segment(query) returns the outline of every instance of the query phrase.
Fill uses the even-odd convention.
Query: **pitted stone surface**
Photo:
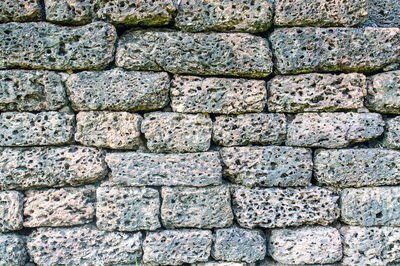
[[[349,188],[343,190],[340,197],[341,205],[341,220],[346,223],[352,225],[375,226],[400,226],[400,187],[373,187],[371,188]]]
[[[19,192],[15,191],[2,191],[0,194],[0,232],[7,232],[22,229],[23,215],[23,194]],[[0,265],[3,265],[0,258]]]
[[[70,113],[60,112],[55,112],[30,113],[26,112],[21,113],[15,112],[8,112],[0,113],[0,146],[22,146],[45,145],[58,145],[70,143],[73,139],[74,119],[74,115]]]
[[[36,21],[40,20],[41,16],[40,11],[40,0],[4,0],[0,2],[0,21],[1,23],[14,21],[19,22],[32,21]]]
[[[61,228],[40,228],[35,231],[28,237],[27,246],[30,254],[36,264],[42,265],[118,265],[135,264],[136,259],[139,259],[142,255],[141,247],[142,245],[142,238],[141,233],[137,233],[107,232],[99,230],[91,226],[82,226],[84,227]]]
[[[337,202],[339,197],[334,195],[331,191],[320,187],[294,188],[278,188],[252,189],[243,187],[233,188],[232,200],[233,202],[233,209],[236,219],[240,226],[247,228],[261,227],[270,228],[292,226],[298,226],[306,224],[316,224],[327,225],[336,220],[339,216],[339,208]]]
[[[20,189],[25,190],[30,188],[45,187],[78,186],[87,183],[92,183],[98,181],[106,175],[107,171],[102,152],[94,148],[75,146],[70,146],[66,147],[45,147],[23,148],[0,148],[0,189]]]
[[[267,94],[265,81],[261,80],[255,80],[224,78],[206,78],[194,76],[176,76],[173,81],[171,88],[171,107],[175,112],[194,113],[208,113],[231,114],[235,114],[251,112],[262,112],[265,106]]]
[[[317,150],[314,156],[314,175],[320,185],[336,188],[372,186],[393,185],[400,184],[400,151],[380,149],[349,149],[335,150]]]
[[[47,226],[51,227],[79,225],[88,223],[93,220],[95,210],[94,207],[94,189],[89,187],[85,188],[67,188],[38,190],[30,190],[25,192],[24,209],[24,227],[38,227]]]
[[[212,257],[217,260],[225,261],[240,262],[246,262],[250,263],[255,262],[264,258],[266,253],[266,240],[264,235],[261,230],[254,230],[244,229],[237,227],[232,227],[234,228],[220,229],[216,230],[215,234],[215,238],[212,250]]]
[[[162,153],[170,153],[175,152],[179,153],[188,152],[201,152],[206,151],[210,148],[212,126],[212,122],[210,118],[203,114],[183,114],[168,112],[155,112],[153,113],[146,113],[141,126],[141,130],[147,140],[147,147],[151,152]]]
[[[212,235],[211,231],[201,230],[163,230],[165,231],[153,232],[148,232],[143,244],[143,263],[150,265],[180,265],[184,263],[191,263],[207,261],[210,255],[212,240]]]
[[[77,122],[76,129],[75,140],[86,146],[93,146],[101,148],[122,149],[137,149],[143,145],[140,136],[140,126],[143,118],[138,114],[134,114],[125,112],[104,112],[100,111],[98,112],[79,112],[76,117]]]
[[[167,73],[142,72],[126,71],[118,68],[110,70],[94,72],[82,72],[70,75],[66,83],[72,107],[75,111],[92,110],[135,111],[160,109],[167,105],[169,100],[168,97],[170,80]]]
[[[286,144],[292,146],[314,147],[333,148],[342,148],[354,143],[367,141],[380,136],[384,131],[384,127],[385,123],[382,119],[382,115],[375,113],[307,113],[303,114],[297,114],[294,120],[288,125],[287,134],[287,139]]]
[[[224,262],[208,261],[210,262],[201,263],[191,264],[191,266],[255,266],[255,263],[247,264],[249,263],[232,262]]]
[[[155,230],[161,226],[159,219],[160,200],[158,191],[154,189],[148,188],[120,187],[98,187],[97,192],[96,214],[97,222],[97,227],[102,230],[111,231],[115,230],[122,231]]]
[[[224,175],[232,181],[232,182],[252,187],[257,186],[263,186],[267,187],[278,186],[308,186],[311,180],[313,163],[311,150],[301,148],[283,147],[273,146],[271,147],[241,147],[221,148],[220,153],[225,166]]]
[[[391,148],[394,149],[400,149],[400,116],[397,116],[397,117],[390,119],[386,121],[386,129],[383,141],[385,147]]]
[[[33,23],[9,23],[0,25],[0,69],[9,68],[32,68],[37,69],[60,70],[101,69],[107,66],[113,59],[114,44],[116,40],[117,34],[115,29],[112,25],[101,22],[96,22],[85,26],[73,28],[69,27],[63,27],[44,22]]]
[[[163,225],[167,228],[182,228],[186,227],[199,228],[219,228],[231,225],[233,220],[233,215],[230,204],[230,193],[227,186],[216,186],[212,187],[199,188],[187,187],[163,187],[161,190],[162,201],[161,210],[161,217]]]
[[[340,235],[338,230],[331,227],[311,226],[292,229],[276,229],[272,230],[269,240],[268,247],[269,254],[278,262],[289,264],[322,264],[333,263],[341,260],[342,256],[342,245]]]
[[[233,146],[254,144],[271,145],[279,145],[286,141],[286,119],[284,114],[262,114],[246,114],[235,116],[217,116],[215,121],[213,124],[213,140],[218,144],[225,146]]]
[[[16,234],[0,234],[0,265],[11,265],[22,266],[26,265],[28,258],[28,254],[25,246],[25,242],[24,237]]]
[[[329,111],[358,109],[363,107],[364,99],[367,93],[366,77],[364,75],[355,73],[335,75],[330,74],[309,73],[311,74],[305,74],[290,76],[277,76],[268,82],[268,110],[271,112],[285,112],[290,113],[313,112]]]
[[[115,184],[123,186],[196,186],[198,187],[212,185],[217,185],[222,183],[222,167],[220,161],[218,152],[191,153],[181,154],[156,154],[148,153],[127,152],[123,153],[108,153],[106,156],[106,161],[111,171],[110,179]]]
[[[400,2],[396,0],[369,0],[369,19],[379,27],[400,27]]]
[[[100,1],[98,0],[67,0],[63,1],[53,0],[44,0],[45,8],[46,20],[50,22],[57,23],[67,24],[78,25],[89,23],[93,21],[93,17],[95,10],[95,5],[98,5]]]
[[[269,36],[276,61],[276,72],[282,74],[293,74],[309,72],[332,71],[342,71],[349,72],[353,71],[362,72],[369,72],[381,69],[388,65],[398,62],[400,54],[400,29],[396,28],[385,29],[381,28],[330,28],[294,27],[292,28],[278,28]]]
[[[173,31],[140,31],[129,31],[120,38],[117,49],[116,58],[116,65],[131,70],[146,70],[159,71],[164,70],[176,74],[217,75],[225,75],[251,77],[264,77],[269,75],[272,71],[272,57],[268,42],[265,38],[259,37],[244,33],[188,33]]]

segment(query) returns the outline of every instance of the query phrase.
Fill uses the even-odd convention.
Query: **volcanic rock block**
[[[97,222],[97,227],[102,230],[111,231],[115,230],[122,231],[155,230],[161,226],[159,219],[160,200],[158,191],[154,189],[148,188],[122,187],[98,187],[97,192],[96,214]]]
[[[168,97],[170,81],[167,73],[141,72],[126,71],[116,68],[116,69],[94,72],[82,72],[70,75],[66,82],[72,107],[75,111],[100,110],[131,111],[152,110],[162,108],[168,104]]]
[[[262,112],[265,106],[267,94],[265,81],[261,80],[236,79],[228,78],[208,78],[192,76],[176,76],[173,81],[171,89],[171,107],[175,112],[194,113],[208,113],[231,114],[235,114],[251,112]]]
[[[268,110],[271,112],[285,112],[290,113],[313,112],[345,110],[357,109],[363,107],[364,99],[367,93],[366,77],[364,75],[355,73],[335,75],[330,74],[309,73],[311,74],[305,74],[290,76],[277,76],[268,82]]]
[[[247,264],[249,263],[232,262],[221,262],[213,261],[209,261],[207,262],[201,263],[191,264],[191,266],[255,266],[255,263]]]
[[[32,21],[36,21],[40,20],[41,16],[40,11],[41,8],[39,0],[2,0],[0,3],[0,21],[1,23],[13,21],[19,22]]]
[[[222,183],[222,167],[220,161],[218,152],[191,153],[181,154],[159,154],[147,153],[126,152],[122,153],[107,153],[106,158],[106,162],[111,170],[110,179],[115,184],[123,186],[199,186],[217,185]]]
[[[207,261],[210,255],[212,240],[212,235],[211,231],[201,230],[187,230],[167,230],[155,232],[148,232],[143,244],[143,262],[147,265],[159,264],[166,265],[180,265],[184,263],[191,263]]]
[[[313,163],[311,150],[302,148],[282,147],[272,146],[270,147],[242,147],[222,148],[220,152],[225,168],[224,175],[235,183],[251,187],[258,186],[270,187],[275,186],[308,186],[311,180]]]
[[[297,114],[294,120],[288,125],[287,134],[287,139],[286,144],[292,146],[314,147],[333,148],[342,148],[354,143],[362,142],[370,140],[379,136],[384,132],[384,127],[385,123],[382,119],[382,115],[375,113],[305,113],[303,114]]]
[[[273,229],[269,238],[268,249],[269,253],[276,261],[287,264],[320,264],[333,263],[341,260],[342,256],[342,245],[340,235],[338,230],[331,227],[310,226],[291,229]]]
[[[263,77],[267,76],[271,73],[273,68],[271,51],[268,42],[265,38],[255,36],[245,33],[188,33],[173,31],[151,31],[140,30],[136,31],[129,31],[122,35],[118,43],[116,58],[116,65],[131,70],[148,70],[159,71],[164,70],[176,74],[217,75],[243,76],[246,77]]]
[[[85,26],[72,28],[59,26],[44,22],[35,23],[14,23],[0,24],[0,69],[9,68],[27,68],[57,70],[101,69],[106,67],[113,59],[114,46],[117,35],[115,28],[111,25],[103,22],[96,22]]]
[[[141,233],[130,234],[119,232],[107,232],[99,230],[92,226],[82,226],[84,227],[60,228],[40,228],[36,230],[28,237],[27,246],[30,254],[36,264],[41,265],[109,265],[134,264],[136,260],[142,256],[141,246],[142,244]]]
[[[15,191],[1,191],[0,194],[0,232],[7,232],[22,229],[23,216],[22,211],[23,213],[23,194],[19,192]],[[0,258],[0,265],[2,264]]]
[[[383,28],[332,28],[295,27],[291,28],[278,28],[270,35],[270,39],[276,60],[276,72],[280,74],[293,74],[309,72],[334,71],[342,71],[349,72],[353,71],[362,72],[369,72],[381,69],[388,65],[398,62],[400,54],[400,29],[396,28],[385,29]]]
[[[373,22],[379,27],[400,27],[400,2],[396,0],[369,0],[369,19]]]
[[[232,199],[233,201],[233,209],[237,221],[241,227],[250,228],[259,227],[270,228],[292,226],[298,226],[306,224],[316,224],[327,225],[331,223],[339,217],[338,196],[336,196],[329,190],[318,187],[296,188],[270,188],[260,189],[239,187],[233,189]]]
[[[25,190],[30,188],[47,187],[77,186],[98,181],[106,175],[107,171],[102,152],[94,148],[75,146],[70,146],[66,147],[44,147],[22,148],[0,148],[0,189],[20,189]]]
[[[25,242],[24,237],[16,234],[0,234],[0,265],[11,265],[24,266],[28,259],[28,254],[25,246]]]
[[[385,147],[396,149],[400,149],[400,116],[397,116],[397,117],[390,119],[386,121],[386,131],[385,131],[383,143],[384,143]]]

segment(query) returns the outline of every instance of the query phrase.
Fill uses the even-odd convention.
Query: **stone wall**
[[[400,90],[400,1],[396,0],[274,0],[40,0],[2,0],[0,7],[0,265],[159,265],[248,266],[325,264],[334,265],[398,265],[400,261]]]

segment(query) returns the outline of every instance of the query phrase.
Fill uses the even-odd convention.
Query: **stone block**
[[[0,21],[1,23],[14,21],[18,22],[37,21],[41,19],[41,6],[39,0],[3,0],[0,4]]]
[[[25,266],[28,259],[28,255],[25,244],[25,240],[23,236],[15,234],[0,234],[0,265],[4,265],[4,266],[8,265]]]
[[[396,0],[369,0],[369,18],[373,23],[379,27],[400,27],[400,2]]]
[[[389,119],[386,122],[386,130],[384,136],[383,142],[384,146],[389,148],[396,149],[400,149],[400,116],[397,116],[397,117]]]
[[[6,232],[18,230],[22,229],[23,215],[23,194],[19,192],[15,191],[1,191],[0,194],[0,232]],[[2,264],[0,258],[0,265]]]

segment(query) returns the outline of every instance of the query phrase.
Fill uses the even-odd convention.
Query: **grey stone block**
[[[23,194],[19,192],[15,191],[1,191],[0,194],[0,232],[6,232],[18,230],[22,229],[23,215]],[[0,258],[0,265],[2,264]]]
[[[15,21],[17,22],[36,21],[40,20],[41,16],[40,12],[41,8],[39,0],[4,0],[0,2],[0,23]]]
[[[369,19],[375,24],[379,27],[400,27],[400,2],[396,0],[369,0]]]
[[[25,245],[25,240],[23,236],[15,234],[0,234],[0,265],[5,265],[3,266],[9,265],[24,266],[28,259],[28,254]]]
[[[396,149],[400,149],[400,116],[397,116],[397,117],[390,119],[386,121],[386,130],[384,136],[383,142],[384,146],[389,148]]]
[[[228,262],[214,261],[211,261],[202,263],[189,264],[192,266],[255,266],[255,263],[249,263],[251,264],[246,263],[234,262]]]

